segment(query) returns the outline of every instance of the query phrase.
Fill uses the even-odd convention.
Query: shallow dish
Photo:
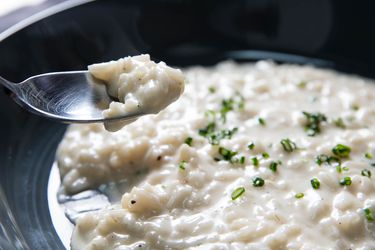
[[[44,18],[34,18],[24,27],[20,25],[3,33],[0,37],[0,75],[15,82],[20,81],[32,75],[52,71],[83,69],[89,64],[141,53],[149,53],[157,60],[163,60],[172,65],[183,66],[198,64],[210,65],[227,58],[243,61],[253,61],[259,59],[273,59],[280,62],[307,63],[373,77],[374,58],[375,52],[371,42],[375,35],[370,32],[371,22],[356,20],[346,27],[345,32],[341,28],[347,14],[362,11],[361,15],[372,14],[365,11],[372,6],[351,6],[333,1],[307,1],[306,5],[301,6],[279,2],[267,2],[255,4],[254,1],[239,1],[234,3],[230,1],[135,1],[107,0],[90,2],[74,7],[46,13]],[[31,249],[61,249],[65,248],[52,223],[50,209],[48,205],[48,182],[55,155],[56,148],[67,126],[44,120],[24,112],[4,93],[0,95],[1,135],[0,153],[1,169],[0,180],[9,204],[26,243]],[[319,13],[321,17],[318,21],[303,16]],[[355,40],[349,39],[355,35]]]

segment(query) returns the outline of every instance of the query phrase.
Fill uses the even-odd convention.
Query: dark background
[[[316,0],[236,0],[146,0],[104,0],[86,4],[45,19],[16,34],[0,43],[0,75],[16,82],[34,74],[51,71],[84,69],[87,64],[147,52],[157,59],[162,59],[172,64],[182,65],[191,64],[210,64],[227,57],[226,52],[234,50],[262,50],[283,52],[327,59],[334,62],[338,69],[374,77],[375,33],[374,1]]]

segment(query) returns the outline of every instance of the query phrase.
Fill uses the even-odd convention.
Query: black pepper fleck
[[[137,202],[134,200],[129,201],[132,203],[130,204],[135,204]]]

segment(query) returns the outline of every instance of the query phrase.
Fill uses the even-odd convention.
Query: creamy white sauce
[[[182,73],[179,69],[174,69],[168,66],[163,62],[156,63],[150,59],[148,54],[122,58],[116,61],[95,64],[88,66],[89,71],[94,77],[106,82],[108,93],[110,96],[119,100],[111,102],[109,108],[103,111],[104,118],[113,118],[122,117],[135,114],[154,114],[163,109],[176,100],[183,92],[185,79]],[[115,123],[105,123],[107,129],[114,132],[130,122],[121,122]]]
[[[71,249],[275,249],[375,249],[375,223],[365,218],[364,208],[369,208],[375,217],[375,168],[371,166],[375,159],[367,159],[364,154],[369,153],[375,156],[375,84],[363,79],[307,66],[279,65],[266,61],[261,61],[255,64],[240,64],[225,62],[211,68],[195,67],[184,70],[187,80],[185,91],[179,100],[156,115],[142,117],[115,133],[109,133],[99,124],[70,126],[58,149],[57,158],[63,185],[66,192],[71,194],[99,186],[104,183],[126,180],[133,181],[134,187],[124,193],[120,202],[104,210],[87,214],[78,219],[72,236]],[[318,165],[315,158],[322,153],[333,157],[332,149],[339,143],[351,147],[350,157],[342,158],[341,172],[334,163]],[[201,132],[214,119],[217,131],[237,128],[231,138],[222,139],[219,145],[211,145]],[[323,113],[328,119],[320,124],[320,133],[309,137],[304,129],[307,121],[302,111]],[[231,162],[223,159],[219,152],[219,146],[237,152]],[[286,138],[292,140],[299,148],[287,153],[279,142]],[[219,112],[224,111],[222,101],[233,99],[233,110],[227,111],[225,124]],[[241,186],[246,191],[234,201],[231,197],[232,192]],[[264,187],[255,187],[252,181],[257,176],[264,180]],[[352,185],[344,186],[339,183],[345,177],[351,177]],[[269,168],[272,161],[282,161],[275,172]],[[317,178],[320,183],[319,189],[313,189],[310,179]],[[334,125],[338,118],[342,118],[345,128]],[[373,172],[371,177],[361,175],[364,168]],[[189,136],[193,139],[191,147],[184,142]],[[254,167],[254,156],[258,159],[260,165]],[[302,192],[305,196],[299,199],[294,196]],[[252,150],[247,147],[252,141],[255,145]],[[264,119],[265,125],[259,124],[259,118]],[[240,162],[241,156],[245,157],[245,163]]]

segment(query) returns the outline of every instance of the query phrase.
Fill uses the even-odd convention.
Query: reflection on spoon
[[[114,131],[144,115],[157,113],[177,99],[183,91],[185,78],[180,70],[171,68],[162,62],[155,64],[147,54],[142,56],[128,57],[106,63],[96,64],[89,66],[89,71],[79,71],[50,73],[34,76],[20,83],[13,83],[0,77],[0,83],[12,92],[11,95],[18,104],[31,112],[44,117],[69,123],[85,123],[104,122],[109,131]]]

